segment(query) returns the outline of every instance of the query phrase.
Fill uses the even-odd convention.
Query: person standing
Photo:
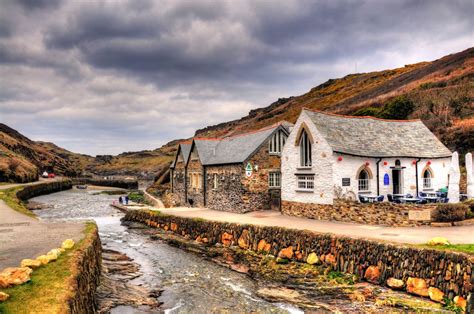
[[[121,195],[119,198],[119,203],[122,204],[123,204],[123,199]]]

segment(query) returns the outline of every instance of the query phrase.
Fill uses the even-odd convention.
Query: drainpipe
[[[170,175],[171,189],[171,193],[174,193],[174,187],[173,180],[174,182],[173,177],[174,179],[173,173],[173,169],[170,170]]]
[[[421,158],[417,158],[416,161],[415,165],[416,177],[416,197],[418,197],[419,190],[418,173],[418,162],[421,161]]]
[[[380,189],[379,184],[380,186],[379,177],[379,163],[381,162],[382,158],[379,158],[376,162],[376,172],[377,188],[377,195],[378,197],[380,193]]]
[[[207,171],[206,166],[203,166],[203,191],[204,207],[206,207],[207,203]]]

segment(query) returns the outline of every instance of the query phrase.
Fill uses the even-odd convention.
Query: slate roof
[[[282,129],[288,133],[287,125],[282,123],[271,127],[249,133],[229,137],[218,139],[196,139],[194,140],[202,165],[232,164],[235,163],[242,163],[246,160],[278,129]]]
[[[190,143],[181,143],[179,145],[177,153],[179,152],[182,156],[184,161],[187,161],[191,151],[191,148],[192,144]],[[176,155],[175,158],[170,166],[170,168],[174,168],[175,167],[176,159]]]
[[[305,109],[305,111],[319,131],[335,152],[343,153],[360,156],[373,157],[411,157],[428,158],[447,157],[451,156],[451,151],[443,145],[429,129],[419,120],[409,120],[405,121],[393,120],[386,120],[369,117],[352,117],[312,111]]]

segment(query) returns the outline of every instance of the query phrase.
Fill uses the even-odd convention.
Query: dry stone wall
[[[423,283],[424,287],[422,293],[427,293],[428,287],[437,288],[447,297],[451,299],[457,296],[468,300],[468,310],[472,308],[473,299],[471,292],[474,285],[473,256],[461,253],[447,252],[431,249],[426,249],[385,243],[373,240],[357,239],[329,234],[321,234],[303,230],[296,230],[283,228],[218,222],[159,214],[143,211],[131,211],[126,214],[124,220],[144,223],[150,226],[162,228],[186,237],[199,240],[210,245],[220,243],[225,246],[238,245],[242,248],[258,252],[264,252],[296,261],[306,261],[310,255],[332,266],[334,270],[357,275],[361,278],[369,278],[371,282],[382,285],[388,285],[387,281],[394,281],[401,282],[401,288],[414,281]],[[407,287],[408,292],[416,292],[411,290]]]
[[[433,204],[418,205],[412,204],[396,204],[388,202],[374,203],[364,203],[342,200],[335,200],[333,205],[326,204],[303,203],[286,201],[282,201],[282,213],[286,215],[293,216],[303,217],[320,220],[329,220],[347,222],[354,222],[375,225],[402,226],[407,226],[428,225],[431,220],[421,220],[419,221],[409,220],[409,211],[431,211],[435,209],[437,205]]]
[[[206,206],[211,209],[233,212],[237,212],[244,213],[246,208],[242,206],[242,196],[245,192],[241,183],[242,177],[241,164],[235,164],[233,165],[228,165],[210,166],[206,167]],[[217,175],[217,187],[214,186],[214,176]]]
[[[78,253],[73,270],[74,277],[72,285],[73,293],[67,301],[69,312],[74,314],[77,313],[97,313],[96,290],[100,283],[102,255],[102,249],[97,227],[96,227],[94,231],[88,234],[84,240],[84,246]]]
[[[72,180],[63,180],[61,181],[55,181],[47,182],[31,185],[24,186],[23,190],[18,191],[16,195],[17,195],[18,199],[23,200],[21,201],[26,201],[31,198],[38,196],[57,192],[73,188],[72,187]]]
[[[75,178],[77,179],[73,179],[73,184],[76,184],[85,185],[83,184],[102,186],[110,187],[114,187],[133,190],[138,189],[138,181],[136,180],[112,180],[93,178]]]
[[[176,206],[182,206],[186,205],[185,193],[186,177],[184,166],[183,162],[178,162],[176,165],[175,169],[173,171],[173,178],[172,176],[173,184],[173,200]]]

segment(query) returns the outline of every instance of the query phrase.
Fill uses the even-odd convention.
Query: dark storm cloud
[[[358,71],[378,70],[431,59],[472,46],[474,24],[473,17],[474,3],[470,1],[312,1],[308,0],[264,1],[69,1],[23,0],[0,2],[0,118],[31,135],[54,141],[71,149],[93,153],[103,153],[156,147],[171,139],[191,136],[196,128],[240,117],[255,107],[267,105],[279,97],[299,94],[328,79],[352,73],[356,63]],[[84,130],[77,133],[77,126]]]

